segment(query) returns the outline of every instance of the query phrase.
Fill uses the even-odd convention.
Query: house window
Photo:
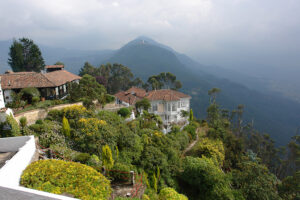
[[[186,102],[184,101],[181,102],[181,107],[186,107]]]
[[[181,104],[180,100],[178,103],[178,108],[180,108]]]
[[[158,109],[158,108],[157,104],[153,104],[152,107],[152,111],[157,111]]]
[[[173,103],[172,106],[172,111],[177,111],[176,103]]]
[[[168,108],[168,111],[171,111],[171,104],[169,103],[167,104]]]

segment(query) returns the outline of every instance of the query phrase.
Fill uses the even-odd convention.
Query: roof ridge
[[[48,80],[46,81],[49,81],[51,83],[55,86],[56,86],[56,84],[50,80],[48,78],[45,74],[41,73],[40,74]]]

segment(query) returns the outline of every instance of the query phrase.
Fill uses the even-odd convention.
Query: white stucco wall
[[[160,100],[156,101],[151,101],[151,107],[149,110],[150,113],[153,113],[157,115],[160,115],[162,119],[164,124],[168,124],[168,123],[185,121],[187,119],[182,117],[181,116],[181,111],[184,110],[188,112],[189,112],[190,108],[190,99],[188,98],[183,98],[179,100],[181,101],[164,101]],[[156,105],[160,104],[164,104],[164,112],[153,111],[153,107],[156,103]],[[175,110],[172,109],[172,105],[175,104],[176,106]],[[170,112],[168,109],[168,104],[170,104]],[[166,119],[165,117],[166,115],[169,116],[169,119]],[[180,103],[180,107],[178,107],[178,103]],[[184,107],[181,106],[185,105],[184,106]]]
[[[12,102],[13,100],[12,93],[14,92],[11,90],[4,90],[4,95],[5,103]]]

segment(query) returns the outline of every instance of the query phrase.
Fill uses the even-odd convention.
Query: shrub
[[[47,119],[48,119],[52,121],[54,120],[57,121],[61,121],[61,120],[63,116],[63,112],[62,110],[58,110],[54,109],[55,110],[51,110],[48,112]]]
[[[105,97],[106,103],[110,103],[114,101],[115,99],[116,98],[112,95],[106,94]]]
[[[86,153],[80,153],[75,157],[74,161],[79,162],[85,164],[89,161],[90,157],[91,157],[90,154]]]
[[[27,124],[27,118],[25,117],[21,117],[19,121],[20,123],[20,125],[23,129]]]
[[[21,90],[19,94],[21,97],[21,98],[25,99],[29,102],[30,102],[34,99],[31,98],[36,97],[40,97],[40,93],[37,88],[25,88]]]
[[[105,167],[105,168],[109,170],[110,169],[114,166],[114,161],[112,157],[112,153],[110,147],[107,145],[106,145],[102,147],[102,160],[103,164]]]
[[[167,188],[162,189],[159,194],[159,200],[188,200],[188,198],[187,197],[183,195],[178,193],[172,188],[167,187]]]
[[[31,100],[32,104],[32,105],[36,105],[40,100],[40,98],[36,96],[34,96],[34,98],[33,96]]]
[[[113,179],[115,181],[128,181],[130,178],[131,177],[130,172],[131,171],[130,166],[122,163],[116,163],[109,174]]]
[[[223,143],[221,140],[215,140],[207,138],[204,138],[200,140],[199,141],[191,151],[190,150],[191,155],[199,157],[204,156],[210,158],[214,161],[216,165],[221,166],[222,166],[225,159],[225,153]]]
[[[63,117],[62,126],[62,131],[65,136],[69,138],[71,137],[70,128],[70,126],[67,118],[65,117]]]
[[[101,165],[102,164],[98,156],[93,154],[89,159],[87,162],[88,165],[92,166],[96,166],[96,167]]]
[[[66,144],[65,137],[61,135],[54,131],[48,131],[44,133],[39,136],[39,142],[41,145],[42,146],[46,148],[50,147],[51,144],[57,144],[55,145],[65,146]]]
[[[127,108],[120,108],[122,109],[118,110],[118,114],[125,118],[129,117],[131,113],[129,109]]]
[[[21,134],[19,126],[17,122],[12,115],[10,115],[6,117],[6,122],[4,122],[5,125],[11,128],[8,130],[2,131],[1,133],[1,137],[11,137],[20,136]]]
[[[94,104],[92,99],[88,98],[84,98],[83,101],[83,106],[88,109],[94,109],[95,108],[95,104]]]
[[[67,193],[72,195],[76,198],[85,199],[107,199],[110,197],[111,189],[109,181],[100,173],[91,167],[78,163],[72,162],[68,162],[60,160],[40,160],[29,165],[24,171],[21,178],[21,184],[29,188],[35,189],[58,194]]]

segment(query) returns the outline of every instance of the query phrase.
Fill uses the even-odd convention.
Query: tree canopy
[[[8,62],[14,72],[31,71],[39,72],[44,69],[45,64],[43,59],[42,54],[39,48],[33,41],[33,40],[26,38],[22,38],[17,41],[18,40],[14,40],[13,43],[10,48]]]

